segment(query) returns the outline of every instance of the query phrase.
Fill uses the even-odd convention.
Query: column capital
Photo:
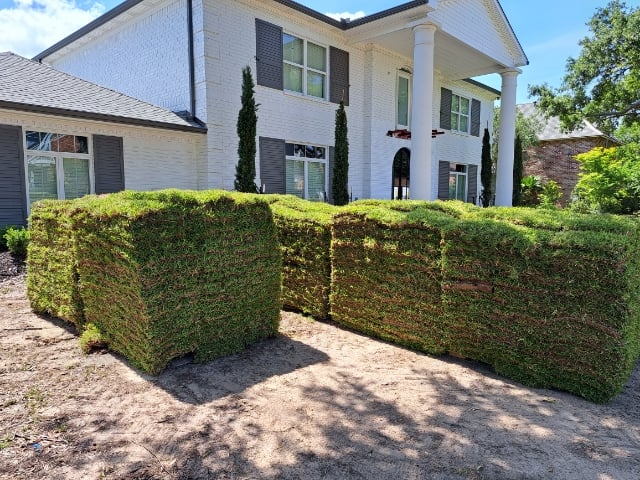
[[[498,73],[503,77],[516,76],[521,74],[523,73],[521,69],[517,68],[508,68],[503,70],[502,70]]]
[[[415,20],[407,24],[406,27],[412,29],[412,31],[421,30],[433,31],[434,32],[441,28],[440,24],[428,18],[424,18]]]

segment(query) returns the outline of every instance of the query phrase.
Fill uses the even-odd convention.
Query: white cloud
[[[361,10],[354,13],[349,12],[335,13],[326,13],[324,14],[336,20],[347,19],[355,20],[356,19],[364,17],[366,15],[364,11]]]
[[[28,58],[33,56],[52,45],[104,13],[105,7],[97,1],[86,2],[85,8],[81,8],[74,0],[14,0],[12,7],[0,9],[0,52],[11,51]]]

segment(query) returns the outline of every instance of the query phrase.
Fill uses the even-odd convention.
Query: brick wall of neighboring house
[[[610,139],[602,137],[586,137],[582,138],[541,141],[537,146],[527,149],[524,170],[524,175],[536,175],[543,181],[553,180],[559,183],[562,189],[563,195],[559,202],[564,206],[570,202],[573,190],[578,180],[579,164],[575,158],[578,154],[587,152],[596,147],[608,147],[613,146]]]

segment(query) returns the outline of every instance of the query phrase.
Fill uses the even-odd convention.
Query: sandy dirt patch
[[[25,296],[23,276],[0,280],[0,479],[498,479],[640,479],[640,368],[636,369],[623,393],[607,405],[596,405],[562,392],[527,388],[498,376],[481,365],[447,357],[435,358],[376,341],[331,325],[283,311],[280,337],[261,342],[241,354],[202,364],[193,364],[187,357],[176,361],[158,378],[140,373],[115,353],[81,355],[77,338],[65,323],[32,314]]]

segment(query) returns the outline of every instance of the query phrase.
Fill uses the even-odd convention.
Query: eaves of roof
[[[345,31],[352,28],[371,22],[424,5],[428,4],[430,0],[414,0],[352,21],[344,20],[339,21],[292,0],[274,0],[274,1],[334,27]],[[81,38],[87,34],[144,1],[145,0],[127,0],[94,20],[75,32],[33,57],[32,59],[40,62],[44,59],[61,49]]]
[[[151,120],[98,113],[46,106],[0,100],[0,109],[4,109],[32,113],[58,116],[79,119],[99,121],[114,123],[132,126],[138,126],[165,129],[179,131],[201,133],[207,133],[207,127],[203,125],[180,125]]]

